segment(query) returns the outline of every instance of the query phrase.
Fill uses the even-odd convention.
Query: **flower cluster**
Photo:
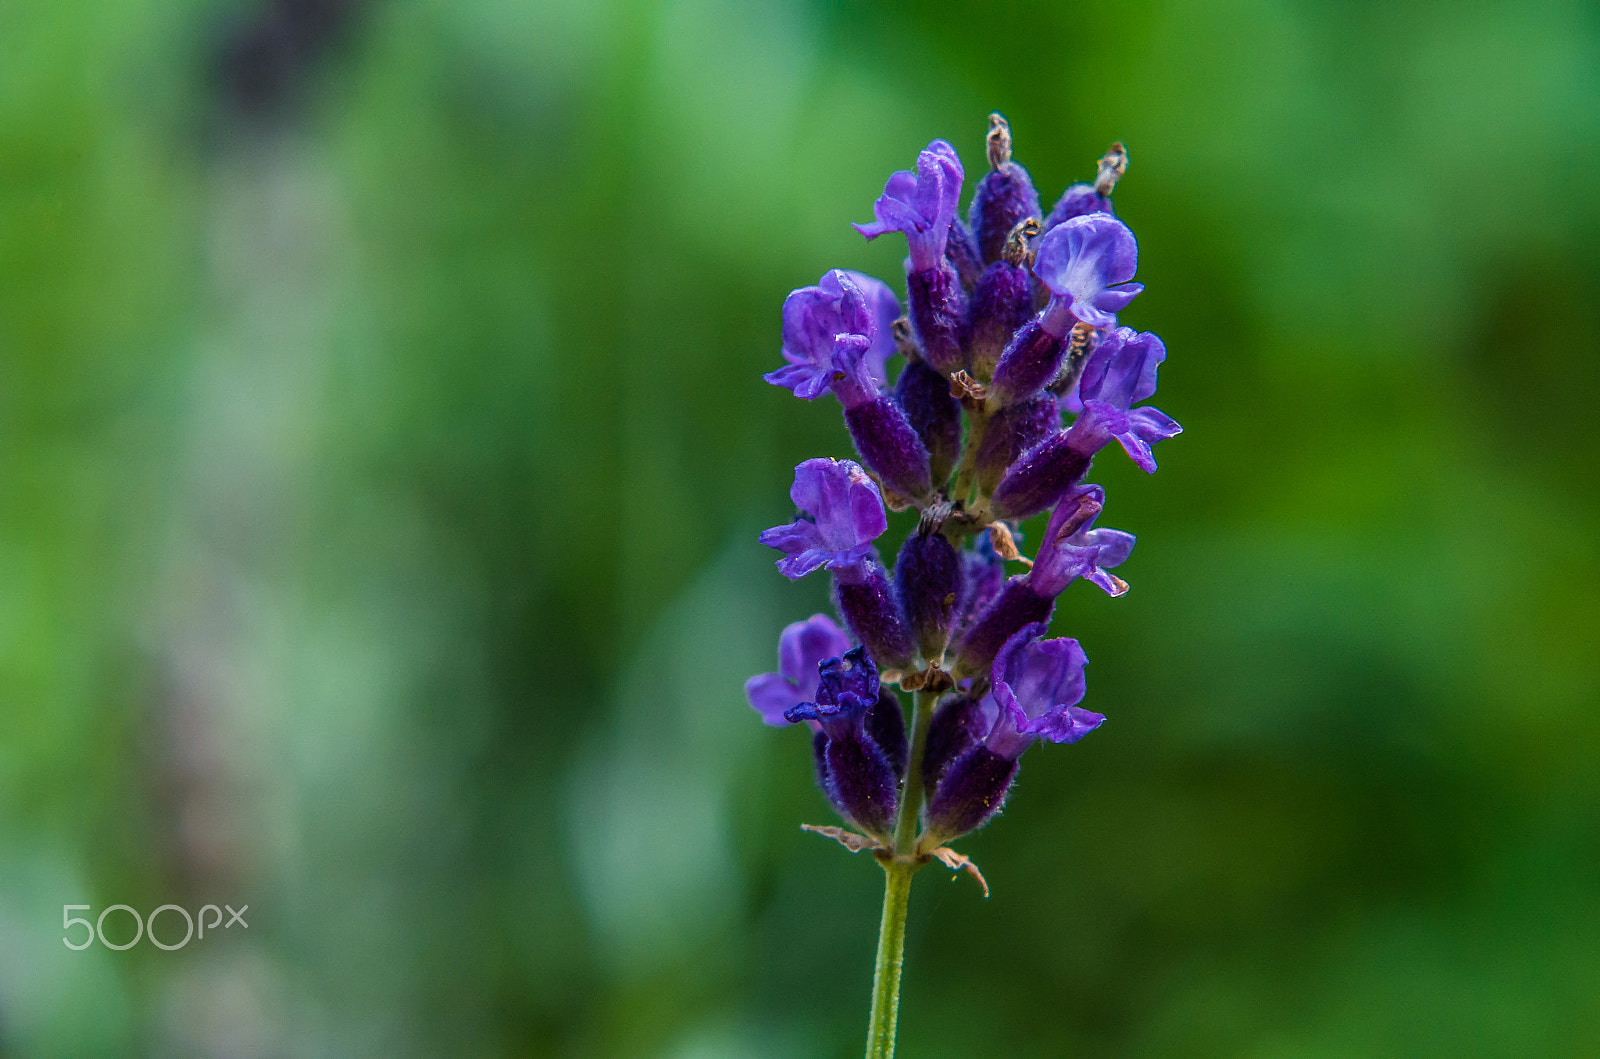
[[[1083,706],[1086,656],[1076,639],[1045,637],[1057,597],[1079,578],[1117,597],[1128,585],[1109,571],[1130,556],[1133,535],[1094,526],[1106,500],[1101,487],[1084,483],[1095,455],[1113,440],[1147,473],[1156,469],[1152,446],[1182,428],[1149,405],[1165,350],[1160,338],[1119,325],[1118,316],[1139,293],[1135,236],[1113,211],[1111,195],[1128,159],[1120,143],[1101,161],[1094,183],[1071,185],[1046,215],[1027,171],[1011,159],[1011,131],[996,114],[987,139],[989,170],[978,182],[963,221],[958,208],[965,171],[951,144],[937,139],[919,154],[914,170],[893,173],[860,231],[868,240],[897,231],[908,240],[905,310],[890,286],[855,271],[834,270],[788,296],[783,308],[783,366],[763,377],[802,398],[837,397],[860,461],[814,458],[798,465],[790,493],[798,518],[761,534],[761,542],[783,553],[777,568],[792,580],[824,568],[832,575],[840,624],[820,613],[782,631],[778,670],[747,682],[749,701],[766,723],[811,728],[818,782],[838,812],[884,850],[921,855],[986,823],[1003,805],[1024,751],[1035,742],[1076,743],[1105,720]],[[921,513],[889,571],[874,545],[889,527],[885,507]],[[1020,521],[1050,512],[1031,563],[1019,553]],[[894,685],[918,693],[909,727]],[[891,385],[889,361],[898,354],[904,363]]]

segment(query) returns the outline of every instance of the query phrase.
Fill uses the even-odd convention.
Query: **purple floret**
[[[1077,706],[1087,690],[1083,672],[1087,659],[1077,641],[1069,638],[1034,641],[1047,630],[1042,622],[1025,627],[1010,638],[996,656],[992,671],[992,697],[999,708],[994,725],[984,742],[985,747],[999,757],[1015,760],[1039,737],[1057,743],[1074,743],[1104,722],[1104,716]]]
[[[944,256],[948,230],[956,216],[964,172],[954,148],[945,140],[935,140],[919,153],[915,171],[896,171],[886,183],[884,193],[874,202],[875,221],[852,226],[869,240],[895,230],[904,233],[907,238],[913,272],[936,268]]]
[[[752,676],[745,684],[746,695],[752,707],[766,724],[780,727],[790,723],[782,716],[786,710],[803,702],[815,701],[819,682],[818,666],[827,659],[841,656],[850,649],[850,640],[832,619],[821,613],[806,620],[788,625],[780,635],[778,647],[779,671]]]
[[[797,397],[812,400],[831,390],[834,351],[842,338],[861,348],[862,368],[876,390],[887,382],[886,360],[896,350],[891,327],[900,314],[899,300],[888,286],[866,274],[836,269],[824,274],[816,286],[800,288],[790,293],[783,306],[783,356],[788,364],[763,376],[766,382],[791,390]]]
[[[1052,515],[1029,576],[1031,587],[1041,596],[1053,597],[1060,594],[1071,581],[1080,577],[1093,583],[1113,597],[1127,592],[1127,584],[1105,571],[1127,560],[1135,542],[1134,535],[1114,529],[1093,529],[1093,524],[1104,503],[1104,491],[1097,485],[1077,487],[1061,500]]]
[[[1106,334],[1087,362],[1077,390],[1084,411],[1069,432],[1074,449],[1092,454],[1115,437],[1135,463],[1148,473],[1157,469],[1151,445],[1181,432],[1181,425],[1153,407],[1130,407],[1154,394],[1158,367],[1165,357],[1165,347],[1157,336],[1119,326]]]
[[[859,573],[873,556],[872,542],[887,530],[887,518],[878,486],[860,465],[852,461],[817,458],[797,465],[790,497],[805,516],[788,525],[770,528],[759,535],[761,543],[786,553],[776,564],[785,576],[794,581],[819,568]]]
[[[1115,326],[1117,313],[1142,290],[1144,285],[1130,282],[1137,268],[1137,244],[1129,228],[1107,213],[1092,213],[1069,219],[1038,240],[1034,273],[1051,292],[1051,298],[1041,318],[1041,325],[1058,337],[1066,335],[1076,320],[1098,328]]]

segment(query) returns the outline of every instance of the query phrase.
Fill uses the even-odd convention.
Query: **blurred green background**
[[[1123,600],[1071,588],[1054,623],[1087,647],[1091,705],[1112,720],[1080,746],[1034,751],[1006,815],[965,842],[996,894],[931,868],[913,888],[901,1044],[916,1056],[1591,1056],[1600,1054],[1600,416],[1600,9],[1579,0],[1442,5],[1273,2],[883,4],[379,0],[0,0],[0,1054],[7,1056],[851,1056],[863,1040],[881,873],[797,826],[831,822],[800,735],[762,728],[742,701],[742,679],[773,666],[776,631],[826,604],[822,581],[785,582],[754,534],[788,518],[791,466],[849,448],[836,408],[769,388],[782,297],[835,265],[897,277],[904,241],[865,243],[847,226],[932,137],[949,137],[978,176],[987,113],[1002,110],[1048,203],[1118,138],[1133,154],[1116,205],[1140,238],[1143,295],[1122,318],[1167,340],[1159,405],[1186,426],[1148,479],[1113,451],[1099,461],[1109,524],[1139,534]],[[175,951],[63,947],[60,906],[248,904],[247,923]]]

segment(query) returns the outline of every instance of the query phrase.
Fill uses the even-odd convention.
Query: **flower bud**
[[[919,531],[910,535],[901,548],[896,562],[895,581],[903,612],[910,624],[924,659],[935,660],[941,656],[948,641],[962,589],[961,562],[955,550],[943,533],[933,532],[925,534]]]
[[[1021,455],[1060,428],[1060,413],[1056,399],[1049,395],[1039,395],[1019,403],[1002,408],[990,421],[984,433],[976,461],[977,476],[980,488],[984,493],[992,493],[1007,471]]]
[[[925,359],[937,371],[945,375],[968,366],[962,348],[962,326],[965,313],[965,295],[955,271],[941,262],[938,267],[909,272],[907,278],[909,317]]]
[[[1008,234],[1016,224],[1029,218],[1042,217],[1038,196],[1027,171],[1011,160],[1011,139],[1009,127],[1001,115],[992,113],[987,140],[991,170],[979,182],[968,210],[968,221],[983,261],[987,264],[999,260]]]
[[[998,261],[988,267],[977,282],[969,301],[969,346],[973,372],[980,378],[990,378],[1001,355],[1017,330],[1027,322],[1033,310],[1030,272],[1022,266],[1005,261]]]
[[[836,596],[839,609],[852,633],[867,649],[878,664],[886,667],[899,668],[911,663],[915,648],[913,637],[890,585],[886,569],[874,558],[848,571],[841,570],[836,580]]]
[[[1067,431],[1056,431],[1023,454],[1001,479],[992,496],[991,511],[995,518],[1008,520],[1029,518],[1051,506],[1087,473],[1093,454],[1079,451]]]
[[[959,402],[951,396],[949,380],[920,360],[909,362],[901,373],[896,385],[895,398],[929,453],[931,478],[933,485],[940,485],[947,481],[961,450],[962,421]]]

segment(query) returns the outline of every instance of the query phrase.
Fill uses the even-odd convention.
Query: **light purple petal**
[[[1077,742],[1090,732],[1099,727],[1105,720],[1105,716],[1074,705],[1053,708],[1031,723],[1025,731],[1057,744],[1069,744]]]
[[[1108,327],[1115,323],[1113,312],[1121,309],[1143,286],[1135,285],[1119,290],[1107,289],[1132,280],[1137,264],[1137,244],[1130,230],[1109,214],[1096,212],[1072,218],[1052,229],[1038,241],[1034,273],[1056,297],[1069,300],[1074,316],[1097,327]]]
[[[794,580],[824,566],[839,570],[857,567],[874,553],[871,542],[887,530],[886,514],[876,483],[853,461],[822,458],[805,461],[797,466],[790,497],[806,516],[790,524],[767,529],[758,536],[761,543],[787,553],[776,565],[788,577]]]
[[[1079,392],[1083,398],[1103,401],[1125,410],[1155,394],[1158,368],[1167,355],[1164,345],[1155,334],[1134,332],[1131,328],[1117,327],[1107,332],[1086,363],[1079,385]]]
[[[778,673],[765,673],[750,678],[745,684],[745,692],[750,705],[760,716],[763,722],[773,727],[784,727],[791,723],[783,716],[784,711],[806,700],[795,693],[795,688]]]
[[[919,154],[915,171],[896,171],[886,182],[884,192],[873,204],[875,222],[853,226],[869,240],[892,230],[906,234],[914,271],[937,267],[944,253],[950,223],[955,218],[964,174],[954,148],[945,141],[935,140]]]
[[[1078,642],[1068,637],[1023,644],[1009,655],[1007,669],[995,671],[995,697],[1001,707],[1013,712],[1013,720],[1020,732],[1037,731],[1031,723],[1053,708],[1074,705],[1081,700],[1087,688],[1083,672],[1087,660]]]
[[[784,367],[762,375],[763,380],[769,383],[792,391],[796,397],[807,400],[812,400],[828,392],[832,373],[831,367],[824,369],[810,365],[790,364]]]
[[[841,656],[850,649],[850,639],[828,615],[817,614],[808,619],[787,625],[779,637],[779,672],[800,691],[802,700],[814,698],[818,676],[817,665],[830,658]]]
[[[855,284],[862,295],[873,329],[870,334],[871,345],[864,357],[864,363],[880,388],[888,382],[886,362],[897,350],[893,334],[893,324],[901,314],[900,302],[894,291],[884,282],[863,273],[850,271],[845,273]]]
[[[827,565],[834,557],[834,553],[821,549],[808,549],[778,560],[776,564],[780,572],[790,580],[797,580]]]
[[[1151,445],[1182,432],[1181,426],[1156,408],[1142,407],[1127,414],[1124,428],[1112,433],[1135,463],[1148,473],[1153,473],[1157,468]]]
[[[799,398],[814,399],[829,389],[833,373],[832,356],[840,336],[860,336],[864,344],[877,348],[877,334],[885,312],[884,299],[894,300],[892,292],[879,282],[859,273],[831,270],[814,286],[796,289],[784,300],[782,354],[790,365],[763,376],[769,383],[791,389]],[[881,361],[876,366],[875,380],[880,384],[885,381]],[[889,353],[893,348],[893,335],[886,335]]]
[[[1078,537],[1083,543],[1094,548],[1097,554],[1096,565],[1102,568],[1111,568],[1121,565],[1130,555],[1136,541],[1135,535],[1115,529],[1102,528],[1081,532]]]

